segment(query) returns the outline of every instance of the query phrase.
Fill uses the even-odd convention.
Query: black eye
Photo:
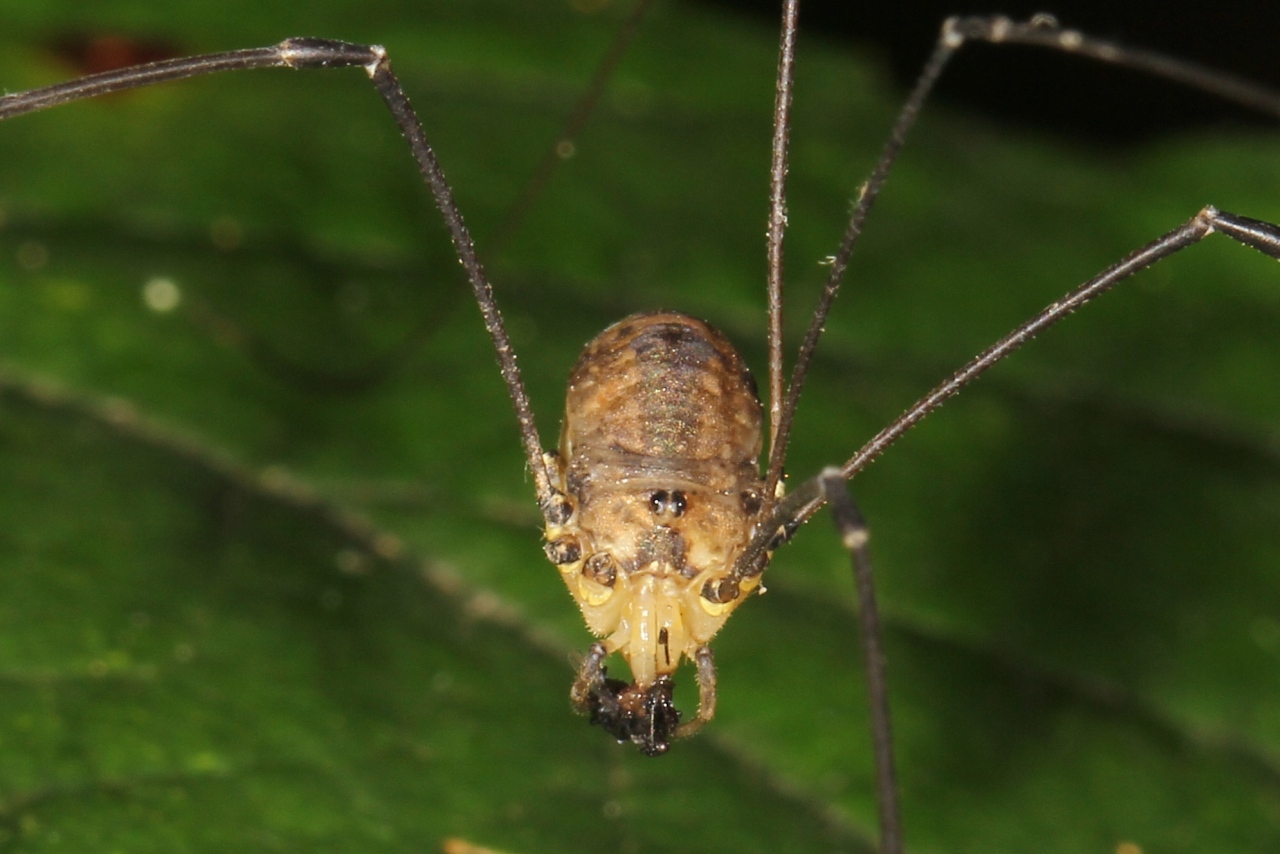
[[[651,494],[649,501],[651,511],[656,515],[660,515],[666,511],[668,502],[670,499],[670,495],[664,489]]]
[[[685,494],[680,491],[673,491],[670,496],[670,507],[671,511],[675,517],[679,517],[683,515],[687,507],[687,500]]]

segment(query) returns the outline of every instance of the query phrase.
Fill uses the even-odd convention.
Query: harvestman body
[[[675,313],[637,314],[611,327],[590,343],[573,371],[559,453],[544,453],[513,352],[486,275],[440,166],[382,48],[320,39],[290,39],[276,46],[158,62],[0,98],[0,119],[118,90],[221,71],[271,67],[310,68],[362,66],[394,115],[444,218],[492,338],[517,417],[546,532],[546,549],[594,633],[601,638],[586,654],[570,694],[575,706],[621,740],[630,740],[651,756],[666,752],[672,739],[689,734],[715,716],[715,669],[708,643],[737,607],[758,588],[771,553],[824,504],[829,502],[853,561],[861,608],[863,647],[869,681],[883,851],[901,851],[887,701],[865,528],[844,484],[911,427],[1030,338],[1129,276],[1217,231],[1275,258],[1280,258],[1280,227],[1208,207],[1088,281],[997,342],[923,397],[843,463],[783,494],[782,469],[793,414],[814,348],[865,220],[927,95],[951,56],[968,40],[1037,45],[1144,70],[1280,116],[1280,97],[1240,80],[1162,56],[1093,39],[1042,16],[1022,25],[1001,17],[949,19],[869,178],[862,188],[788,384],[783,379],[781,290],[787,148],[798,0],[787,0],[784,10],[773,147],[769,241],[769,456],[763,475],[757,466],[762,447],[762,409],[750,372],[726,338],[699,320]],[[697,715],[684,723],[672,703],[672,675],[685,656],[695,663],[700,691]],[[608,678],[603,662],[615,651],[630,665],[632,683]]]
[[[764,482],[756,467],[762,445],[762,413],[753,377],[727,338],[704,323],[679,313],[635,314],[609,328],[588,345],[571,374],[559,455],[547,455],[556,488],[565,495],[572,512],[563,525],[547,525],[547,555],[558,566],[591,631],[607,640],[592,647],[572,692],[573,704],[620,739],[633,739],[651,754],[664,751],[671,733],[688,734],[713,716],[715,675],[708,643],[759,580],[759,573],[739,581],[731,571],[749,543],[763,503]],[[672,674],[685,655],[697,663],[700,692],[699,717],[681,727],[671,703]],[[632,670],[633,684],[604,679],[603,658],[613,651],[622,652]]]

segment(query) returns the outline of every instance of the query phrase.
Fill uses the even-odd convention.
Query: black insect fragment
[[[674,681],[668,677],[662,677],[646,690],[621,680],[605,678],[589,695],[590,711],[590,723],[601,726],[621,743],[629,741],[637,745],[645,755],[660,756],[668,750],[679,722],[680,713],[673,705]]]

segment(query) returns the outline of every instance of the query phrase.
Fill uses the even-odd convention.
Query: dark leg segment
[[[1044,330],[1138,272],[1218,232],[1280,261],[1280,226],[1208,206],[1179,227],[1134,252],[1073,291],[1006,335],[912,405],[909,409],[873,437],[839,469],[846,481],[854,477],[905,433],[997,363],[1003,360]],[[760,574],[773,548],[816,512],[827,500],[820,476],[801,484],[778,504],[736,564],[730,579],[740,579]]]
[[[827,468],[819,476],[824,495],[832,510],[832,515],[845,547],[850,552],[859,603],[861,636],[868,687],[880,826],[880,854],[901,854],[903,842],[896,778],[882,636],[875,595],[869,551],[867,526],[848,491],[845,479],[839,469]]]
[[[409,144],[420,171],[440,211],[478,303],[498,357],[501,374],[515,408],[528,465],[533,477],[539,505],[548,523],[562,524],[571,512],[567,502],[551,485],[531,407],[492,289],[448,183],[405,92],[392,73],[384,48],[324,39],[293,38],[274,46],[169,60],[103,73],[32,91],[0,97],[0,120],[70,102],[118,91],[226,71],[277,67],[314,68],[363,67],[389,108]]]
[[[993,44],[1016,44],[1041,47],[1082,56],[1093,60],[1127,67],[1186,85],[1253,109],[1280,117],[1280,95],[1250,81],[1187,61],[1093,37],[1078,30],[1061,27],[1052,15],[1040,14],[1025,22],[1017,22],[1003,16],[953,17],[944,22],[939,42],[957,48],[969,41],[983,41]]]
[[[1064,29],[1049,15],[1037,15],[1027,22],[1016,22],[1003,16],[950,18],[943,23],[937,44],[893,126],[872,173],[860,189],[846,230],[835,256],[824,289],[798,353],[770,453],[765,493],[767,502],[773,502],[774,487],[779,480],[794,414],[807,370],[867,216],[878,197],[928,95],[956,52],[970,41],[983,41],[994,44],[1016,44],[1042,47],[1131,68],[1189,86],[1280,118],[1280,94],[1242,79],[1147,50],[1133,48],[1089,36],[1077,30]],[[800,516],[804,519],[820,506],[820,501]]]
[[[1280,260],[1280,226],[1219,210],[1209,205],[1184,224],[1131,254],[1050,306],[994,344],[920,400],[863,446],[840,470],[846,478],[851,478],[909,429],[991,367],[1018,349],[1038,334],[1131,276],[1217,232]]]
[[[771,152],[770,187],[770,204],[767,232],[767,278],[769,366],[770,473],[775,456],[780,474],[782,457],[774,452],[778,446],[784,395],[783,332],[783,278],[784,244],[787,217],[785,184],[789,163],[788,154],[794,83],[794,71],[799,0],[785,0],[783,6]],[[766,495],[773,495],[776,478],[767,478]]]

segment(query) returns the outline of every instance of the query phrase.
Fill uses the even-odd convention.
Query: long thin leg
[[[825,500],[831,505],[832,515],[845,547],[850,552],[858,598],[862,646],[868,686],[880,827],[880,854],[901,854],[903,842],[894,760],[893,745],[881,628],[876,601],[868,543],[869,537],[865,521],[849,493],[843,473],[837,468],[828,468],[819,475]]]
[[[405,92],[391,71],[384,48],[324,39],[294,38],[273,46],[161,61],[91,76],[27,92],[0,97],[0,120],[99,95],[218,72],[277,67],[298,69],[364,67],[410,145],[413,156],[444,220],[469,281],[497,354],[501,373],[514,407],[539,505],[548,522],[561,525],[570,513],[566,500],[553,487],[543,459],[543,453],[532,410],[509,339],[488,280],[449,185]]]
[[[986,371],[1040,333],[1134,274],[1218,232],[1280,261],[1280,226],[1231,213],[1208,206],[1179,227],[1134,252],[1073,291],[997,341],[946,380],[939,384],[873,437],[838,469],[847,481],[861,471],[905,433]],[[770,554],[826,502],[821,475],[801,484],[774,508],[733,568],[729,578],[736,581],[759,575],[767,565]]]
[[[832,261],[828,278],[801,346],[787,391],[775,444],[771,446],[765,500],[771,500],[778,480],[796,407],[811,360],[867,216],[878,197],[926,98],[955,53],[970,40],[1043,47],[1132,68],[1199,89],[1280,118],[1280,94],[1239,78],[1167,56],[1098,39],[1074,30],[1061,28],[1052,17],[1041,15],[1024,24],[1002,17],[958,17],[945,20],[935,48],[897,118],[869,179],[862,185],[842,241]]]
[[[783,338],[783,306],[784,242],[787,220],[785,183],[789,162],[788,154],[794,84],[794,70],[799,0],[786,0],[783,6],[771,152],[770,187],[770,203],[767,233],[767,284],[769,365],[770,465],[765,496],[773,496],[775,486],[780,476],[783,457],[776,453],[782,421],[784,391]],[[775,464],[778,470],[776,476],[773,471]]]
[[[330,394],[359,394],[382,380],[404,362],[405,356],[435,329],[439,317],[426,315],[397,343],[359,367],[338,372],[313,368],[294,360],[274,347],[271,341],[239,327],[230,318],[219,315],[211,305],[195,305],[192,317],[205,326],[214,327],[221,340],[230,342],[263,369],[299,386]],[[574,107],[491,237],[483,241],[487,261],[491,264],[501,256],[554,176],[558,166],[566,159],[606,91],[607,87],[655,0],[637,0],[600,61]]]

